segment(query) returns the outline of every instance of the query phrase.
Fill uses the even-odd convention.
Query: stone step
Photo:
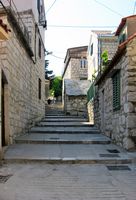
[[[41,120],[43,121],[41,122],[59,122],[57,123],[62,122],[87,122],[87,120],[86,119],[78,118],[46,118]]]
[[[61,143],[66,144],[108,144],[112,141],[109,138],[103,135],[97,134],[78,134],[78,136],[77,138],[77,134],[39,134],[41,133],[37,134],[36,133],[34,134],[28,134],[21,136],[15,138],[15,142],[18,143],[38,144],[63,144]]]
[[[51,111],[48,111],[47,110],[46,115],[52,115],[59,114],[64,115],[66,114],[62,111],[57,111],[49,110]]]
[[[60,121],[59,123],[57,122],[49,122],[51,121],[47,122],[49,121],[46,122],[42,121],[44,122],[40,122],[36,125],[39,126],[54,127],[54,126],[57,127],[94,127],[94,125],[92,124],[89,123],[91,122],[75,122],[69,121],[71,122],[67,121],[69,122],[65,121],[65,122]]]
[[[86,119],[86,118],[79,116],[75,116],[65,115],[61,115],[57,114],[59,115],[55,114],[57,115],[47,115],[46,114],[45,119],[50,118],[58,118],[71,119],[69,118],[74,119]]]
[[[39,126],[35,126],[34,128],[33,126],[29,132],[32,133],[58,133],[62,134],[71,133],[81,134],[79,133],[86,134],[97,134],[95,133],[99,134],[100,133],[99,130],[98,130],[94,127],[64,127],[66,126],[62,127],[49,127]]]
[[[4,161],[5,163],[12,162],[19,162],[17,163],[26,162],[42,162],[55,164],[58,163],[63,163],[80,164],[78,163],[85,164],[126,164],[131,163],[135,161],[135,158],[125,151],[120,151],[119,147],[116,146],[111,144],[104,145],[98,144],[100,145],[92,144],[40,144],[15,144],[13,145],[8,147],[8,148],[5,154]],[[111,149],[115,149],[117,147],[120,153],[110,153],[106,150]]]

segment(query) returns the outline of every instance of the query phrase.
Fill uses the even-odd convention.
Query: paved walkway
[[[62,112],[62,108],[60,103],[54,111],[55,105],[49,106],[47,116],[27,133],[15,139],[15,143],[8,148],[4,158],[4,165],[0,169],[0,200],[136,200],[136,152],[128,152],[116,145],[112,144],[110,139],[103,135],[83,118],[75,116],[76,117],[65,116]]]
[[[69,164],[65,165],[63,164],[59,165],[37,164],[9,164],[3,166],[0,170],[0,175],[11,175],[11,176],[6,183],[0,183],[0,200],[136,200],[136,165],[128,165],[130,171],[127,170],[111,171],[107,169],[106,165],[90,165],[80,164],[73,165]]]

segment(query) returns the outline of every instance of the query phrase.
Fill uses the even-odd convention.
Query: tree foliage
[[[62,77],[58,76],[53,79],[52,80],[50,86],[51,91],[54,92],[54,96],[57,97],[62,95]]]
[[[106,49],[101,55],[102,63],[105,67],[108,63],[108,51]]]

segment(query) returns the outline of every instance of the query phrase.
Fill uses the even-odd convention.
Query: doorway
[[[102,125],[101,123],[102,130],[103,134],[105,130],[105,100],[104,95],[105,97],[104,93],[104,89],[102,92],[102,103],[101,116],[101,121]]]
[[[7,79],[3,70],[1,72],[1,145],[2,147],[7,146],[8,142],[9,143],[8,139],[9,140],[9,123],[8,116],[9,118],[8,113],[9,109],[8,108],[8,83]]]
[[[1,135],[2,139],[1,137],[2,145],[3,146],[7,145],[5,143],[5,111],[4,98],[5,100],[4,95],[4,80],[2,76],[2,80],[1,95],[1,130],[2,134]]]

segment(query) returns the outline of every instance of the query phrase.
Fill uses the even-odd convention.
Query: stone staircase
[[[35,126],[36,127],[31,128],[30,132],[16,138],[15,139],[15,144],[9,146],[5,154],[4,162],[34,162],[57,163],[70,163],[74,164],[79,163],[96,164],[124,164],[131,163],[135,161],[135,157],[129,153],[113,144],[112,145],[109,138],[101,134],[98,129],[89,123],[85,118],[77,116],[66,116],[60,108],[57,109],[50,106],[46,115],[44,119]]]

